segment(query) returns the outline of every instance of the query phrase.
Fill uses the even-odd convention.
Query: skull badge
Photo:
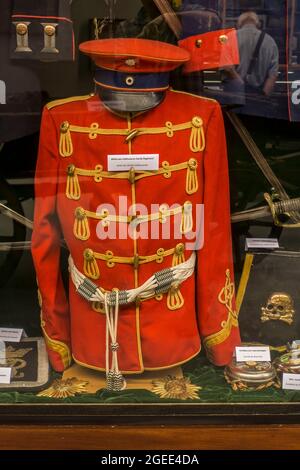
[[[294,307],[294,303],[292,298],[289,294],[285,293],[273,293],[269,298],[267,302],[266,306],[261,308],[262,313],[261,316],[261,321],[264,323],[270,321],[281,321],[286,323],[291,326],[294,321],[294,316],[295,312]]]

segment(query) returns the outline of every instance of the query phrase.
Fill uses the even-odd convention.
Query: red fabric
[[[190,149],[190,129],[175,132],[173,138],[164,134],[136,136],[132,142],[132,154],[160,153],[160,167],[165,160],[172,166],[196,157],[198,164],[197,174],[199,183],[199,190],[193,195],[186,194],[186,170],[174,171],[169,179],[159,175],[136,181],[136,201],[145,205],[151,214],[151,204],[181,204],[189,200],[195,205],[205,202],[205,235],[204,248],[198,252],[197,274],[184,282],[180,289],[185,301],[181,309],[172,311],[167,308],[165,294],[161,301],[153,299],[142,302],[138,315],[134,304],[120,309],[118,339],[120,347],[118,354],[120,368],[124,372],[141,372],[145,369],[166,368],[189,360],[200,351],[200,337],[206,338],[222,329],[222,323],[228,319],[228,309],[217,299],[226,281],[226,270],[230,269],[233,278],[226,146],[221,109],[215,101],[169,90],[161,105],[149,112],[141,114],[132,120],[132,128],[162,127],[170,120],[174,125],[190,121],[197,115],[203,120],[206,139],[206,150],[194,154]],[[100,164],[107,171],[107,154],[129,154],[129,148],[123,135],[100,135],[95,139],[89,139],[88,134],[72,133],[74,151],[71,157],[64,158],[59,155],[59,130],[62,122],[67,121],[73,125],[88,127],[93,123],[98,123],[100,128],[113,129],[127,129],[127,120],[110,113],[96,95],[84,101],[75,101],[44,111],[36,178],[36,199],[32,251],[43,302],[43,318],[48,336],[71,345],[75,360],[92,367],[105,369],[105,315],[95,312],[89,303],[80,297],[71,282],[68,305],[61,280],[59,264],[60,254],[60,237],[64,237],[77,267],[83,273],[83,252],[87,247],[101,254],[109,250],[116,256],[134,256],[134,243],[132,239],[101,240],[96,236],[97,221],[89,219],[91,237],[86,241],[80,241],[73,235],[74,211],[79,206],[95,213],[100,204],[117,204],[119,196],[127,196],[129,205],[133,202],[131,183],[126,179],[104,179],[98,183],[91,177],[79,177],[81,192],[80,201],[71,200],[66,197],[66,170],[69,165],[91,170]],[[132,265],[116,264],[112,269],[99,259],[100,279],[94,282],[105,289],[130,289],[134,287],[134,270]],[[163,240],[163,225],[157,238],[137,240],[137,251],[140,256],[155,254],[159,248],[172,249],[180,242],[172,236]],[[233,327],[226,341],[210,351],[211,359],[220,366],[229,362],[234,348],[240,342],[238,329]],[[159,264],[155,262],[140,265],[138,271],[139,286],[156,272],[172,265],[172,255]],[[53,354],[49,356],[54,368],[60,370],[62,365]],[[127,228],[127,224],[117,224],[121,228]],[[186,260],[191,253],[186,252]]]
[[[179,46],[191,53],[191,58],[184,66],[183,73],[189,73],[204,70],[221,68],[226,66],[230,66],[239,64],[239,51],[236,30],[234,29],[224,29],[188,37],[186,39],[179,41]],[[227,36],[227,42],[220,42],[220,36]],[[197,47],[198,41],[202,41],[201,47]]]
[[[188,52],[176,46],[163,42],[145,39],[127,38],[119,38],[115,39],[92,40],[80,44],[79,49],[93,60],[97,66],[123,72],[141,73],[162,72],[168,72],[178,67],[182,64],[188,61],[190,56]],[[135,59],[134,65],[129,65],[125,62],[129,59]]]

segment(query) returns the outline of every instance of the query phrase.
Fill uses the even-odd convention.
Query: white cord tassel
[[[107,389],[110,391],[123,391],[126,387],[126,382],[119,369],[118,360],[118,353],[119,345],[117,341],[118,320],[119,308],[119,294],[116,290],[116,303],[115,307],[109,306],[107,298],[108,294],[106,292],[104,295],[104,301],[106,317],[106,369]],[[111,366],[109,366],[110,350],[112,355]]]
[[[143,285],[135,289],[127,290],[128,303],[134,302],[138,297],[141,299],[147,299],[155,296],[155,290],[158,286],[158,284],[155,275],[154,275],[146,281]],[[171,273],[172,272],[174,281],[176,284],[180,284],[193,275],[196,259],[196,255],[194,251],[190,258],[185,262],[170,268]],[[86,278],[75,266],[72,258],[70,256],[69,261],[69,269],[72,280],[77,290]],[[88,301],[95,302],[93,301],[104,303],[105,299],[105,294],[98,288]]]
[[[98,287],[77,269],[71,256],[69,258],[69,271],[76,290],[90,302],[99,302],[104,305],[106,317],[106,367],[107,389],[111,391],[123,391],[126,387],[126,382],[119,369],[118,358],[119,345],[117,339],[119,313],[120,297],[123,293],[116,289],[112,292],[105,292]],[[190,258],[185,262],[162,271],[155,274],[150,278],[141,286],[135,289],[125,290],[126,305],[135,302],[137,298],[144,300],[157,296],[156,289],[162,287],[162,291],[168,291],[170,287],[161,283],[159,286],[159,280],[166,270],[171,276],[172,282],[171,286],[177,286],[193,275],[196,259],[196,255],[194,251]],[[116,294],[112,300],[112,293]],[[111,367],[110,364],[110,355],[111,357]]]

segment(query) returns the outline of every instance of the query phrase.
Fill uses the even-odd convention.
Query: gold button
[[[170,292],[172,294],[176,294],[178,291],[180,287],[179,283],[174,283],[171,285]]]
[[[200,117],[196,116],[192,119],[192,123],[193,127],[198,128],[199,128],[203,125],[203,121]]]
[[[62,133],[67,133],[70,127],[70,125],[68,121],[65,121],[61,124],[60,129]]]
[[[79,208],[76,208],[75,212],[75,216],[78,220],[82,220],[86,217],[86,213],[84,209],[81,207],[77,207]]]
[[[16,27],[17,34],[21,36],[23,36],[27,34],[28,30],[28,26],[24,23],[18,23]]]
[[[197,166],[198,168],[198,163],[196,159],[193,158],[189,160],[188,165],[191,170],[196,170]]]
[[[220,35],[219,38],[219,42],[222,44],[226,44],[228,41],[228,36],[226,35]]]
[[[177,245],[175,249],[176,254],[179,255],[183,254],[183,253],[185,249],[185,245],[182,243],[181,243]]]
[[[132,167],[129,172],[128,178],[130,183],[133,184],[135,183],[135,169]]]
[[[134,77],[130,76],[127,76],[125,80],[125,82],[127,86],[131,86],[133,85],[135,80],[134,81]]]
[[[74,164],[70,164],[69,166],[68,164],[67,171],[68,176],[74,176],[76,168]]]
[[[56,30],[55,26],[54,26],[50,24],[44,27],[44,31],[47,36],[51,37],[55,35]]]
[[[94,252],[90,249],[86,249],[84,252],[84,257],[86,261],[93,261],[94,259]]]
[[[199,39],[198,38],[195,42],[195,46],[198,48],[201,48],[203,43],[203,40]]]

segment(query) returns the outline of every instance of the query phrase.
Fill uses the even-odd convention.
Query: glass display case
[[[0,424],[37,425],[150,425],[191,426],[259,425],[300,424],[300,314],[299,279],[300,275],[299,118],[299,5],[297,0],[258,1],[140,0],[47,0],[43,1],[1,0],[0,35],[0,141],[1,157],[0,190]]]

